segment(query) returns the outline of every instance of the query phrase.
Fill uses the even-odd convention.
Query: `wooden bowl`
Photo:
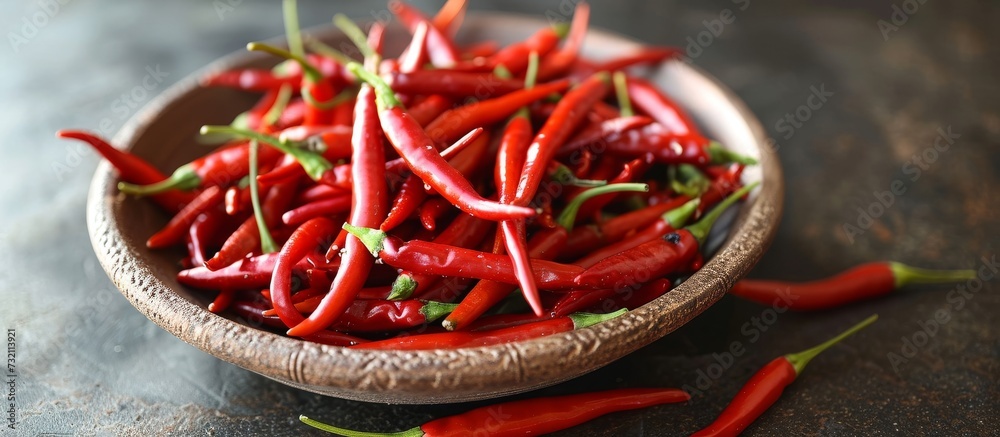
[[[152,321],[187,343],[230,363],[300,389],[340,398],[387,403],[446,403],[486,399],[533,390],[565,381],[602,367],[672,332],[716,302],[737,279],[745,275],[764,253],[775,232],[781,214],[783,182],[777,158],[767,146],[764,131],[752,113],[731,91],[701,70],[682,62],[671,62],[650,73],[650,77],[680,103],[712,138],[739,152],[760,158],[760,165],[746,169],[744,179],[763,183],[741,207],[720,248],[703,268],[666,295],[615,320],[560,335],[490,347],[410,352],[356,350],[319,345],[260,330],[206,311],[208,296],[180,285],[175,278],[180,251],[148,251],[143,241],[169,219],[146,200],[123,196],[116,191],[117,177],[111,166],[103,162],[96,171],[89,194],[87,216],[92,243],[102,266],[126,298]],[[201,124],[225,124],[252,104],[254,96],[233,90],[200,88],[196,82],[203,71],[176,84],[134,116],[115,138],[115,143],[145,158],[166,171],[208,151],[194,140]],[[505,44],[522,39],[548,23],[541,20],[493,13],[469,16],[459,39],[469,41],[492,39]],[[598,58],[620,55],[636,49],[641,45],[610,33],[592,31],[586,39],[585,54]],[[274,64],[273,57],[240,51],[209,66],[207,71]],[[397,47],[387,47],[388,53],[396,53],[409,38],[402,29],[391,27],[387,38]],[[333,28],[312,32],[318,38],[339,44],[344,39]]]

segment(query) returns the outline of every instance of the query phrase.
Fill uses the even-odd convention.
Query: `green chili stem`
[[[252,207],[260,235],[261,250],[264,254],[277,252],[278,248],[268,228],[264,218],[259,195],[259,185],[256,181],[258,170],[258,153],[259,145],[256,140],[251,140],[249,148],[249,174],[251,183],[249,185],[250,190]]]
[[[528,63],[525,77],[524,88],[529,89],[533,88],[536,84],[539,67],[539,56],[536,50],[529,53],[529,61]]]
[[[356,23],[346,16],[338,13],[334,16],[333,21],[334,25],[344,33],[360,51],[365,58],[369,58],[377,55],[372,47],[368,45],[367,37],[362,29]]]
[[[909,284],[925,284],[930,283],[953,282],[975,279],[977,275],[976,271],[971,269],[961,270],[934,270],[911,267],[897,262],[890,262],[890,269],[892,270],[895,281],[895,288],[900,288]]]
[[[444,316],[449,314],[457,308],[458,304],[445,303],[433,301],[426,301],[420,311],[420,313],[424,315],[426,322],[432,322]]]
[[[713,225],[726,209],[732,205],[761,183],[758,181],[747,185],[733,193],[721,202],[700,220],[696,223],[688,226],[685,228],[698,240],[699,244],[703,244],[711,230]]]
[[[619,310],[611,313],[605,314],[581,313],[575,313],[568,315],[572,320],[574,325],[574,329],[581,329],[609,320],[616,318],[628,312],[627,309],[623,308]]]
[[[306,43],[310,49],[319,54],[333,59],[339,63],[345,65],[351,62],[354,62],[354,59],[322,42],[313,38],[307,38]]]
[[[648,184],[636,183],[620,183],[607,185],[589,189],[581,193],[566,205],[563,211],[557,219],[557,223],[570,231],[575,223],[577,213],[583,204],[588,200],[600,195],[618,192],[647,192],[649,188]]]
[[[280,57],[298,62],[302,68],[304,74],[309,81],[316,83],[323,80],[322,73],[303,56],[297,55],[290,52],[264,43],[256,42],[247,43],[247,51],[260,51]]]
[[[137,185],[125,182],[119,182],[117,186],[120,191],[127,194],[142,196],[159,194],[172,189],[189,190],[196,188],[201,185],[202,180],[196,172],[193,166],[189,163],[179,167],[168,177],[162,181],[146,185]]]
[[[274,125],[279,120],[281,115],[287,107],[292,95],[292,87],[288,84],[283,84],[279,89],[275,102],[265,115],[262,120],[265,125],[270,126]]]
[[[376,229],[355,226],[345,222],[343,228],[359,239],[372,254],[372,255],[377,257],[383,247],[384,240],[387,238],[387,234],[383,231]]]
[[[328,110],[350,100],[358,94],[358,88],[350,87],[345,89],[329,100],[324,102],[317,101],[312,95],[308,88],[303,88],[301,94],[303,98],[309,106],[321,110]]]
[[[291,52],[296,55],[301,57],[305,57],[305,51],[303,45],[297,11],[297,4],[296,0],[283,0],[282,6],[285,30],[287,43]]]
[[[316,181],[321,180],[326,172],[332,169],[333,165],[320,154],[300,148],[293,142],[281,140],[272,136],[253,131],[233,128],[229,126],[212,126],[206,125],[201,128],[201,135],[226,135],[254,140],[267,144],[295,158],[311,178]]]
[[[835,344],[875,322],[879,317],[875,314],[845,331],[833,338],[819,345],[804,351],[783,355],[789,361],[795,369],[797,375],[801,373],[809,362],[816,356]]]
[[[336,434],[347,437],[422,437],[426,434],[418,427],[403,431],[394,433],[379,433],[358,431],[340,428],[329,425],[309,418],[304,415],[300,415],[299,420],[307,425],[326,432]]]
[[[393,281],[390,292],[386,300],[402,300],[407,299],[412,296],[413,293],[419,284],[408,274],[401,274]]]
[[[716,164],[737,163],[747,165],[755,165],[759,162],[755,158],[739,154],[724,147],[719,142],[711,141],[706,149],[709,155],[712,164]]]
[[[598,187],[607,185],[607,181],[603,180],[578,179],[568,167],[560,163],[556,162],[555,170],[550,173],[549,175],[552,180],[560,184],[587,188]]]
[[[676,167],[675,174],[676,178],[672,179],[670,185],[672,190],[690,197],[695,197],[699,196],[707,190],[712,182],[695,166],[688,164],[681,164]]]
[[[661,215],[661,219],[668,224],[674,229],[678,229],[686,223],[696,211],[698,206],[700,205],[700,198],[695,198],[676,208]]]
[[[374,89],[376,93],[378,106],[382,109],[389,108],[404,108],[403,104],[397,99],[395,93],[389,85],[377,75],[364,69],[362,65],[356,62],[351,62],[346,65],[347,69],[359,79],[371,85]]]
[[[499,64],[494,67],[493,74],[497,77],[501,79],[511,79],[513,76],[509,69],[502,64]]]
[[[623,117],[630,117],[635,114],[628,94],[627,83],[627,78],[624,72],[618,71],[613,74],[613,79],[616,95],[620,109],[620,115]]]
[[[567,22],[560,22],[562,23],[553,24],[552,26],[553,30],[559,39],[563,39],[568,35],[570,28],[570,24]]]

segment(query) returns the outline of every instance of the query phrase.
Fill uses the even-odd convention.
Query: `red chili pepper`
[[[737,436],[748,426],[767,410],[781,395],[784,389],[798,377],[812,359],[825,350],[876,321],[879,316],[873,315],[839,335],[817,346],[807,350],[782,356],[770,362],[753,375],[727,407],[711,425],[693,434],[692,437],[727,436]]]
[[[543,58],[555,49],[562,37],[568,29],[564,27],[559,28],[553,27],[544,27],[522,42],[512,44],[503,48],[490,58],[486,66],[488,70],[492,70],[501,64],[506,68],[516,77],[522,76],[526,72],[530,53],[534,52],[538,54],[539,58]]]
[[[706,239],[714,223],[728,207],[759,184],[755,182],[734,193],[700,221],[676,232],[669,233],[662,238],[645,243],[602,260],[575,278],[574,282],[580,286],[600,289],[634,285],[638,281],[656,279],[689,267],[699,253],[699,247]]]
[[[583,328],[618,317],[627,311],[623,310],[614,313],[606,314],[597,314],[579,313],[565,317],[545,320],[502,329],[485,331],[459,331],[407,336],[371,342],[354,348],[386,350],[408,350],[451,349],[471,347],[481,347],[533,339]]]
[[[405,242],[376,229],[360,228],[345,224],[344,228],[359,238],[371,252],[386,263],[394,267],[443,276],[452,276],[485,279],[516,284],[517,282],[510,259],[506,256],[417,240]],[[540,287],[544,289],[557,289],[574,287],[573,278],[582,273],[581,267],[540,260],[532,260],[531,266]]]
[[[258,325],[262,324],[277,328],[286,328],[285,324],[276,316],[267,316],[263,315],[266,309],[264,305],[246,301],[235,301],[231,307],[236,314],[246,319],[249,324],[254,325]],[[304,340],[316,343],[334,346],[346,347],[368,342],[368,340],[335,331],[326,330],[307,336],[301,338]]]
[[[216,254],[204,264],[209,270],[218,270],[230,265],[244,258],[260,246],[261,242],[259,228],[255,217],[251,216],[244,221],[237,230],[230,235]],[[267,228],[272,228],[280,223],[282,212],[291,204],[292,198],[298,186],[295,180],[290,183],[283,183],[275,185],[267,194],[261,207]]]
[[[208,305],[207,309],[213,313],[220,313],[226,310],[233,302],[235,295],[235,290],[229,289],[222,289],[213,301]]]
[[[204,265],[206,253],[213,244],[213,238],[217,234],[221,234],[220,229],[225,223],[226,216],[223,211],[217,209],[211,209],[201,214],[191,225],[188,230],[186,241],[186,245],[188,250],[189,260],[192,266],[199,266]]]
[[[202,86],[217,86],[233,88],[248,91],[264,92],[276,90],[284,85],[294,86],[297,87],[301,81],[301,75],[277,76],[271,70],[247,68],[248,69],[229,70],[213,72],[202,78],[200,82]]]
[[[428,55],[435,67],[448,67],[457,63],[460,59],[460,54],[453,41],[437,28],[431,24],[428,28],[427,44]],[[431,23],[420,11],[400,0],[391,0],[388,5],[391,12],[396,15],[411,32],[415,32],[421,22]]]
[[[700,203],[699,198],[687,202],[665,213],[658,219],[629,236],[615,241],[608,245],[591,251],[585,256],[576,260],[574,264],[585,266],[591,266],[604,259],[646,243],[662,238],[667,234],[681,228],[694,214]]]
[[[57,138],[71,138],[86,142],[118,171],[120,177],[123,181],[135,184],[152,184],[165,180],[166,176],[146,161],[128,152],[117,149],[96,135],[87,132],[75,130],[61,130],[56,133]],[[193,193],[187,193],[175,190],[169,190],[151,197],[156,203],[169,212],[175,213],[179,211],[196,197]]]
[[[671,133],[662,124],[654,123],[641,128],[624,132],[615,139],[607,141],[606,149],[609,154],[632,157],[652,153],[657,162],[668,164],[680,164],[684,163],[702,166],[709,164],[712,160],[708,150],[708,140],[700,136],[679,136]]]
[[[447,0],[435,16],[432,21],[433,26],[438,29],[446,35],[453,36],[458,30],[461,25],[465,15],[467,6],[467,0]]]
[[[571,90],[560,100],[552,116],[546,122],[536,135],[527,152],[527,158],[519,181],[515,198],[515,204],[526,205],[531,202],[545,174],[550,161],[562,143],[566,141],[594,103],[602,99],[607,91],[609,76],[605,73],[593,76]]]
[[[383,75],[384,79],[395,92],[405,94],[423,94],[442,95],[455,98],[473,97],[480,100],[508,94],[523,89],[524,85],[523,81],[508,79],[501,79],[490,73],[426,70],[419,70],[407,73],[399,72]]]
[[[623,133],[635,129],[639,129],[652,123],[654,119],[644,116],[631,116],[627,117],[618,117],[590,124],[573,137],[562,146],[558,153],[562,155],[574,156],[571,152],[586,148],[587,145],[594,144],[602,144],[599,148],[603,149],[603,144],[608,142],[617,140]]]
[[[464,330],[479,317],[514,291],[517,285],[501,282],[482,280],[473,287],[459,305],[441,324],[448,330]],[[568,235],[565,228],[557,227],[549,230],[536,232],[528,243],[528,255],[529,259],[547,260],[558,254]]]
[[[430,95],[410,107],[409,112],[411,116],[416,122],[422,126],[426,126],[450,108],[452,104],[452,100],[440,95]]]
[[[628,77],[627,82],[628,95],[632,103],[638,108],[653,118],[660,124],[665,127],[667,132],[680,137],[691,136],[697,139],[701,137],[696,126],[684,111],[674,102],[665,95],[653,84],[643,79],[635,77]]]
[[[543,58],[538,70],[538,80],[545,81],[561,76],[568,72],[578,58],[587,32],[590,12],[589,4],[585,2],[578,2],[574,14],[566,43],[560,50]]]
[[[462,414],[437,419],[415,428],[397,433],[366,433],[338,428],[302,416],[298,418],[305,424],[331,433],[361,437],[437,437],[541,435],[569,428],[610,413],[650,407],[668,403],[687,402],[691,396],[683,391],[675,389],[619,389],[580,394],[519,400],[481,407]],[[498,422],[497,417],[503,417]]]
[[[385,162],[383,135],[379,130],[379,116],[375,101],[375,93],[371,86],[363,85],[358,95],[355,113],[354,134],[352,138],[352,173],[354,206],[348,223],[364,227],[376,226],[384,220],[388,209],[387,189],[384,176]],[[295,336],[309,335],[326,328],[341,316],[363,287],[374,260],[357,238],[347,238],[346,251],[330,290],[317,309],[305,321],[289,330],[288,334]]]
[[[328,241],[336,229],[336,225],[330,220],[323,218],[315,218],[301,225],[284,244],[277,256],[272,274],[270,287],[272,302],[280,319],[288,326],[295,326],[306,319],[294,308],[294,304],[291,300],[291,280],[293,266],[308,254],[314,251],[319,247],[325,247],[324,242]]]
[[[261,43],[252,42],[247,45],[247,49],[251,51],[263,51],[286,59],[293,60],[299,64],[303,72],[301,85],[300,89],[304,100],[309,105],[304,115],[303,125],[311,125],[331,124],[332,119],[330,109],[335,102],[336,93],[330,81],[325,79],[323,73],[307,59],[296,55],[284,50]]]
[[[215,271],[210,270],[203,266],[179,271],[177,279],[181,284],[200,289],[232,289],[241,290],[265,287],[269,285],[277,257],[276,252],[243,259],[235,263]],[[303,275],[305,270],[317,266],[327,269],[336,267],[339,263],[328,264],[319,257],[311,256],[293,266],[293,272],[299,276]]]
[[[487,200],[478,194],[470,182],[444,160],[433,146],[434,142],[428,137],[426,132],[407,114],[386,84],[377,77],[363,70],[359,64],[353,63],[347,67],[351,72],[373,85],[378,96],[379,116],[384,132],[398,152],[407,162],[413,172],[445,198],[461,210],[481,218],[496,221],[510,219],[532,217],[535,213],[534,209],[504,204]]]
[[[835,308],[851,303],[882,296],[910,284],[919,284],[962,281],[976,278],[976,270],[931,270],[916,268],[893,262],[873,262],[854,267],[831,277],[813,281],[798,283],[748,279],[738,281],[730,291],[731,294],[766,305],[783,305],[793,310],[800,311],[822,310]]]
[[[716,177],[709,183],[708,187],[700,196],[701,201],[695,213],[694,218],[696,219],[702,216],[705,211],[724,199],[724,198],[741,187],[741,183],[740,179],[745,165],[740,164],[733,164],[728,167],[724,173]]]
[[[428,63],[429,57],[427,53],[427,48],[428,24],[422,21],[415,29],[410,43],[400,56],[399,59],[398,71],[404,73],[408,73],[420,70]]]
[[[397,301],[356,299],[350,305],[330,328],[335,330],[350,332],[390,332],[417,327],[434,321],[444,316],[452,311],[456,305],[447,303],[412,299]],[[317,308],[322,296],[317,296],[297,304],[296,308],[303,312],[312,312]]]
[[[633,54],[623,56],[602,62],[585,65],[578,60],[573,69],[573,75],[580,77],[585,77],[599,71],[607,71],[612,72],[625,69],[633,66],[647,64],[656,64],[678,56],[684,52],[680,48],[670,47],[645,47]]]
[[[222,203],[223,193],[221,189],[213,186],[206,189],[200,193],[171,219],[163,228],[147,239],[146,246],[152,249],[160,249],[181,243],[189,228],[198,216],[210,209],[218,206]]]
[[[478,59],[482,61],[486,58],[495,55],[501,48],[499,43],[494,40],[487,40],[465,46],[460,48],[462,56],[466,60],[473,60]],[[463,70],[457,69],[455,71],[461,71]]]
[[[638,158],[624,164],[620,173],[612,179],[608,181],[608,185],[620,185],[638,180],[650,167],[652,163],[651,157],[647,156],[646,157]],[[596,196],[581,204],[577,213],[577,217],[592,217],[596,215],[608,204],[615,200],[620,193],[619,191]],[[648,192],[648,185],[645,191]]]
[[[424,202],[420,207],[418,213],[420,221],[423,227],[430,231],[434,231],[438,220],[452,209],[450,204],[445,200],[441,198],[432,198]]]
[[[427,126],[426,131],[431,138],[440,143],[448,143],[477,127],[490,126],[505,119],[524,106],[553,94],[564,90],[569,86],[569,82],[565,80],[560,80],[539,85],[533,88],[512,92],[500,97],[476,102],[446,111],[435,119]]]
[[[671,200],[670,202],[651,206],[615,217],[601,223],[575,227],[570,234],[559,258],[564,258],[583,253],[587,253],[600,247],[619,240],[627,234],[637,229],[643,228],[655,221],[663,214],[680,206],[691,199],[683,196]]]
[[[353,200],[351,193],[344,193],[333,197],[320,200],[303,205],[288,211],[282,215],[281,220],[284,224],[292,226],[297,225],[316,217],[327,217],[348,212],[351,208]]]
[[[472,248],[481,243],[492,229],[492,222],[478,219],[467,214],[459,214],[446,229],[433,239],[433,243],[444,246],[452,246],[462,248]],[[394,283],[389,299],[394,300],[406,299],[415,294],[422,297],[425,291],[441,279],[440,275],[429,273],[417,273],[413,271],[401,271]]]

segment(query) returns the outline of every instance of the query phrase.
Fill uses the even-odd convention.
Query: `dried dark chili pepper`
[[[383,134],[379,131],[379,116],[375,101],[375,92],[371,87],[363,85],[358,95],[355,111],[354,134],[352,138],[352,176],[353,184],[352,197],[354,201],[349,221],[352,225],[365,227],[376,226],[384,221],[388,208],[387,189],[384,175],[385,163]],[[326,328],[341,316],[362,288],[374,261],[371,254],[367,252],[359,240],[349,237],[346,242],[346,252],[343,256],[337,274],[329,292],[316,310],[303,322],[289,329],[289,335],[300,336],[312,334]]]
[[[832,309],[851,303],[886,295],[909,284],[921,284],[964,281],[976,278],[976,270],[931,270],[916,268],[893,262],[874,262],[857,266],[828,278],[801,283],[748,279],[738,281],[730,291],[731,294],[766,305],[778,304],[787,305],[791,310],[802,311]]]
[[[737,436],[748,426],[767,410],[779,398],[786,387],[795,381],[811,360],[825,350],[876,321],[879,316],[873,315],[839,335],[817,346],[801,352],[788,354],[773,360],[752,376],[717,419],[711,425],[691,435],[700,437],[719,436]]]
[[[77,130],[61,130],[56,133],[57,138],[70,138],[82,141],[88,144],[115,168],[123,181],[134,184],[153,184],[165,180],[167,177],[153,166],[141,158],[125,151],[117,149],[101,138],[94,134]],[[177,213],[194,198],[195,194],[173,190],[169,190],[151,197],[155,202],[169,212]]]
[[[668,403],[687,402],[691,396],[683,391],[675,389],[619,389],[589,393],[511,401],[475,409],[465,413],[434,420],[418,427],[396,433],[369,433],[337,428],[300,415],[300,420],[308,425],[327,432],[348,436],[361,437],[438,437],[540,435],[569,428],[610,413],[650,407]],[[498,424],[495,417],[502,413],[503,420]]]
[[[670,233],[661,238],[640,245],[602,260],[590,267],[575,279],[576,284],[583,287],[600,289],[627,286],[642,278],[655,279],[688,268],[699,254],[699,247],[705,240],[715,222],[725,210],[759,184],[755,182],[738,191],[721,203],[700,221],[676,232]]]
[[[443,159],[434,147],[434,143],[427,134],[403,109],[401,104],[395,97],[391,89],[379,78],[363,70],[359,64],[353,63],[348,65],[349,71],[373,85],[378,96],[379,116],[384,132],[398,152],[407,162],[413,172],[445,198],[461,210],[481,218],[496,221],[510,219],[532,217],[536,210],[524,207],[502,204],[485,199],[477,193],[469,181]]]

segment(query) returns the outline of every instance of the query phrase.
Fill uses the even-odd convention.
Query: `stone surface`
[[[0,140],[5,164],[0,195],[0,316],[4,329],[17,329],[17,415],[22,433],[144,434],[150,430],[178,433],[300,435],[307,430],[295,420],[299,413],[354,428],[388,431],[408,428],[429,419],[466,410],[483,403],[419,407],[381,405],[331,399],[296,390],[224,363],[184,343],[154,325],[129,305],[103,273],[89,244],[84,219],[85,192],[97,160],[84,148],[51,137],[58,127],[81,127],[115,132],[141,104],[173,82],[250,40],[270,37],[282,32],[277,3],[230,2],[66,2],[49,19],[40,3],[4,4],[0,28],[7,37],[0,70]],[[737,0],[708,2],[680,1],[593,2],[593,24],[652,43],[687,46],[694,61],[737,91],[776,139],[788,182],[784,221],[772,248],[753,276],[810,279],[871,259],[893,259],[928,267],[972,267],[997,253],[1000,122],[996,17],[1000,11],[993,2],[926,2],[884,36],[877,21],[892,23],[893,6],[910,8],[914,2],[756,2]],[[828,313],[772,315],[769,309],[728,297],[676,333],[594,373],[531,395],[546,395],[625,386],[696,386],[700,374],[718,374],[712,363],[736,341],[745,349],[692,403],[605,416],[563,435],[685,435],[710,422],[752,372],[773,357],[811,345],[876,311],[882,318],[875,326],[819,358],[775,406],[747,431],[751,435],[995,434],[1000,426],[1000,335],[994,318],[1000,304],[995,281],[987,279],[981,290],[960,300],[950,286],[924,287]],[[477,1],[474,8],[563,17],[567,2]],[[303,3],[303,22],[324,24],[335,7],[318,1]],[[336,8],[358,18],[382,14],[382,3],[350,3]],[[843,224],[858,225],[859,207],[879,215],[863,233],[849,237]],[[875,192],[889,191],[896,180],[907,190],[879,213]],[[961,135],[946,151],[930,152],[939,128]],[[940,310],[949,317],[924,344],[923,325]],[[814,88],[832,93],[819,109],[804,111]],[[136,91],[156,66],[167,75],[149,91]],[[702,33],[726,18],[717,37]],[[802,122],[779,121],[799,109]],[[894,367],[889,352],[909,357]],[[911,163],[914,155],[926,155],[925,162]],[[427,10],[439,2],[416,2]]]

